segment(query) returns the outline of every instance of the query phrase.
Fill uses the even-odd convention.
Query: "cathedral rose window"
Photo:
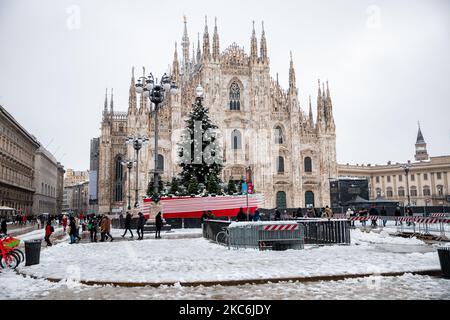
[[[230,110],[240,110],[240,89],[239,85],[235,82],[233,82],[230,87]]]

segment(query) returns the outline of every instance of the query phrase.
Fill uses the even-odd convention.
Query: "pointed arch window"
[[[231,136],[232,149],[235,150],[241,149],[242,147],[241,134],[239,130],[233,130]]]
[[[123,159],[120,155],[116,157],[115,166],[115,174],[114,195],[114,199],[116,202],[123,201],[123,164],[122,166]]]
[[[157,165],[157,170],[160,171],[164,171],[164,156],[160,154],[158,154]]]
[[[230,110],[240,110],[240,88],[236,81],[233,81],[230,87],[229,96],[229,104]]]
[[[282,156],[278,156],[277,159],[276,165],[277,173],[284,173],[284,158]]]
[[[306,157],[304,160],[304,171],[310,173],[312,172],[312,161],[310,157]]]
[[[276,126],[278,127],[275,127],[274,132],[275,140],[275,144],[283,144],[284,142],[283,132],[280,126]]]

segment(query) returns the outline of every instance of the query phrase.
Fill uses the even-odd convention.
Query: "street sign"
[[[431,199],[428,198],[424,201],[426,201],[426,203],[430,203]]]

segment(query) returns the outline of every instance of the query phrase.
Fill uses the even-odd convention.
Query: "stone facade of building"
[[[78,215],[82,213],[85,215],[89,213],[89,181],[85,181],[76,184],[64,187],[64,192],[62,208],[63,206],[63,212],[67,212],[72,213]]]
[[[32,213],[34,188],[33,183],[34,176],[35,152],[40,146],[36,138],[29,133],[0,105],[0,206],[9,207],[28,215]]]
[[[48,150],[47,150],[42,146],[37,149],[35,156],[35,174],[33,183],[35,191],[33,198],[33,212],[36,216],[42,213],[48,213],[53,215],[58,214],[57,209],[57,199],[60,192],[58,182],[59,170],[60,164]]]
[[[179,85],[179,92],[173,96],[167,96],[159,114],[159,143],[158,152],[163,171],[162,179],[168,181],[180,171],[177,162],[177,143],[186,118],[195,100],[195,89],[200,84],[204,90],[204,105],[209,108],[211,118],[219,128],[224,160],[223,181],[238,180],[245,175],[245,168],[252,167],[254,190],[264,195],[266,208],[281,207],[303,207],[307,204],[321,206],[330,205],[329,179],[337,176],[335,127],[330,92],[327,85],[319,84],[317,99],[317,120],[313,120],[312,107],[310,98],[307,113],[300,105],[292,54],[289,69],[289,88],[285,91],[270,74],[270,61],[264,27],[258,44],[254,25],[250,40],[250,53],[245,52],[243,48],[234,43],[221,52],[217,24],[214,28],[211,44],[207,23],[204,30],[202,47],[198,40],[197,51],[190,55],[190,42],[185,21],[181,45],[183,53],[179,62],[176,44],[170,77]],[[139,200],[144,197],[154,164],[154,117],[149,103],[135,92],[136,77],[133,69],[130,86],[128,110],[124,112],[115,112],[112,93],[109,106],[106,97],[101,127],[99,169],[99,211],[103,213],[124,205],[128,190],[127,173],[121,164],[123,159],[135,159],[135,152],[132,146],[125,144],[125,138],[132,136],[146,136],[151,141],[141,149],[139,156]],[[133,203],[136,174],[133,168],[131,176]]]
[[[414,206],[433,206],[450,205],[450,191],[449,187],[450,179],[450,156],[428,157],[425,141],[419,126],[418,135],[416,145],[415,162],[409,162],[405,164],[399,163],[394,164],[390,162],[385,165],[338,165],[338,173],[340,177],[363,177],[367,178],[369,182],[370,198],[372,200],[378,197],[384,197],[389,200],[397,201],[404,206],[408,205],[408,187],[409,185],[410,204]],[[408,178],[406,175],[405,166],[409,167]]]

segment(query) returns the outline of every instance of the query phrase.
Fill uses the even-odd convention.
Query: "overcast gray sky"
[[[254,19],[259,40],[262,20],[264,21],[273,78],[278,72],[281,84],[286,88],[288,83],[289,51],[293,52],[301,105],[305,108],[310,94],[315,98],[317,91],[317,79],[329,80],[337,129],[337,156],[340,163],[369,163],[402,162],[413,158],[418,119],[432,156],[450,154],[450,46],[450,0],[415,1],[411,0],[381,1],[350,0],[278,1],[203,1],[85,0],[0,0],[0,103],[27,129],[33,134],[69,168],[80,170],[89,169],[89,139],[99,136],[105,87],[114,87],[116,110],[127,110],[131,65],[139,68],[144,65],[155,74],[162,74],[173,59],[174,41],[180,43],[183,27],[182,16],[187,15],[190,40],[196,40],[197,32],[203,32],[205,15],[207,15],[211,34],[215,15],[218,20],[221,51],[235,42],[249,50],[252,24]]]

